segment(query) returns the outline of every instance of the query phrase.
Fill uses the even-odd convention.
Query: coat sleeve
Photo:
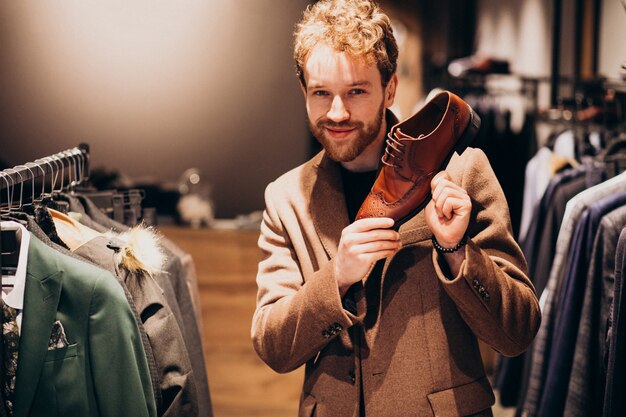
[[[265,195],[266,203],[259,240],[259,247],[263,253],[263,258],[259,265],[257,276],[258,289],[256,310],[253,318],[251,334],[254,347],[261,359],[277,372],[288,372],[294,370],[313,357],[330,341],[353,324],[353,316],[344,310],[335,278],[333,274],[333,260],[328,262],[304,280],[292,243],[273,201],[273,183],[267,187]]]
[[[107,417],[127,416],[148,417],[156,416],[156,409],[149,370],[138,327],[121,287],[114,277],[104,274],[96,279],[89,311],[89,340],[90,348],[89,355],[96,398],[100,416]]]
[[[527,266],[523,253],[513,237],[506,199],[485,154],[481,150],[468,149],[469,155],[459,183],[471,196],[473,208],[468,232],[469,238],[465,250],[465,260],[458,275],[453,278],[447,276],[444,259],[433,248],[433,262],[438,276],[447,293],[454,301],[462,317],[477,336],[503,355],[514,356],[523,352],[531,343],[539,328],[541,315],[534,288],[527,275]]]

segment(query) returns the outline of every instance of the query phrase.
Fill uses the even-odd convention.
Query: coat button
[[[334,322],[333,327],[336,332],[339,332],[343,330],[343,328],[340,324],[336,323],[335,324]]]
[[[472,283],[474,287],[474,288],[478,288],[480,286],[480,282],[476,279],[473,279]]]
[[[488,292],[486,290],[483,295],[483,298],[486,300],[488,300],[490,296]]]
[[[354,384],[355,384],[356,379],[355,376],[356,376],[354,371],[350,371],[349,374],[350,379],[353,385]]]
[[[331,336],[329,332],[327,331],[329,330],[324,329],[322,332],[322,336],[325,338],[329,338]]]

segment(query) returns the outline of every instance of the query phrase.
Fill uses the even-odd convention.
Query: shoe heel
[[[473,109],[470,109],[470,120],[464,132],[458,142],[458,145],[456,151],[460,156],[471,143],[476,135],[480,129],[481,124],[481,120],[480,118]]]

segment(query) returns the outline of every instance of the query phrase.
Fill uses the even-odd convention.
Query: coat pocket
[[[490,416],[489,408],[495,403],[495,397],[492,389],[486,377],[482,377],[469,383],[432,393],[427,396],[434,414],[436,417],[460,417],[472,415],[484,411]]]
[[[88,416],[90,398],[92,398],[92,387],[90,371],[86,369],[84,358],[78,344],[72,344],[65,347],[47,350],[33,403],[29,415],[44,416]]]
[[[77,356],[78,349],[78,345],[75,343],[62,348],[52,349],[47,351],[45,357],[44,362],[50,362],[62,360],[73,357]]]

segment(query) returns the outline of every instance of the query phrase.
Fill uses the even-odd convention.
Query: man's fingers
[[[378,217],[374,218],[368,218],[360,219],[345,228],[344,231],[353,232],[364,232],[369,231],[375,229],[388,229],[394,225],[394,220],[390,218],[384,217]]]
[[[451,219],[454,213],[465,206],[464,204],[464,200],[456,198],[447,198],[442,207],[441,211],[446,219]]]
[[[349,249],[354,255],[369,254],[381,251],[394,251],[398,249],[402,246],[400,241],[375,241],[353,246]]]
[[[399,233],[393,230],[387,229],[376,229],[371,231],[366,232],[362,232],[346,233],[342,236],[343,243],[350,245],[356,245],[370,242],[383,241],[399,241],[400,237]]]
[[[431,185],[432,183],[435,187],[441,180],[446,180],[450,181],[451,179],[450,175],[445,171],[441,171],[435,175],[431,181]]]
[[[394,255],[397,251],[397,249],[389,250],[373,252],[360,255],[359,258],[362,262],[370,264],[376,262],[381,259],[387,258]]]
[[[451,181],[443,179],[436,184],[431,190],[433,199],[439,199],[442,193],[447,192],[453,193],[455,196],[460,197],[468,194],[463,188],[462,188],[456,184]]]

